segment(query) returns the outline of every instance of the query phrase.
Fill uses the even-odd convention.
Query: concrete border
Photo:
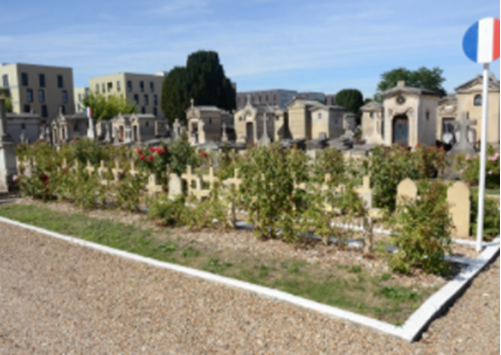
[[[277,300],[285,302],[359,325],[363,326],[412,342],[418,339],[423,330],[435,317],[441,310],[445,308],[494,257],[499,251],[499,235],[492,246],[487,247],[481,255],[471,264],[464,269],[454,278],[422,304],[420,308],[414,312],[401,328],[388,323],[330,306],[296,296],[277,290],[264,287],[202,271],[145,257],[80,239],[68,236],[5,218],[0,216],[0,222],[12,225],[50,236],[67,242],[130,260],[173,271],[205,280],[215,282]]]

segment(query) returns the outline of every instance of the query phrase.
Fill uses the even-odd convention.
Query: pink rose
[[[466,161],[469,161],[470,159],[470,155],[467,155],[465,158]]]
[[[492,171],[489,171],[488,174],[491,175],[493,174]]]

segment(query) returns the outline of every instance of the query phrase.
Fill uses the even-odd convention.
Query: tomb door
[[[199,141],[199,140],[198,123],[193,122],[191,128],[192,128],[192,132],[194,135],[195,139],[195,143],[198,143]]]
[[[394,117],[393,122],[393,143],[404,147],[408,147],[409,143],[409,121],[407,115],[402,115]]]
[[[254,142],[254,126],[252,122],[247,122],[246,125],[246,130],[247,144],[253,144]]]
[[[119,129],[119,138],[120,142],[123,142],[125,138],[124,135],[124,126],[120,126]]]

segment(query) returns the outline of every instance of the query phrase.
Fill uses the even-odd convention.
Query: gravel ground
[[[226,354],[452,354],[499,354],[500,308],[500,269],[499,258],[475,279],[472,285],[444,316],[434,321],[421,341],[412,344],[360,327],[306,310],[227,287],[144,265],[87,249],[19,228],[0,223],[0,353],[5,354]]]

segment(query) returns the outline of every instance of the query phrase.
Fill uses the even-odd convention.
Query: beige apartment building
[[[18,113],[34,113],[40,116],[41,123],[45,123],[54,118],[58,115],[60,110],[64,113],[69,114],[74,113],[75,108],[73,90],[73,73],[72,68],[15,63],[10,64],[0,64],[0,85],[4,88],[8,88],[12,100],[13,112]]]
[[[151,114],[160,119],[166,118],[161,108],[161,95],[163,82],[165,77],[165,73],[161,72],[153,75],[146,74],[120,73],[90,78],[89,81],[89,89],[93,92],[107,96],[116,95],[121,95],[131,102],[135,104],[137,108],[137,112],[141,114]]]
[[[83,100],[88,96],[89,92],[89,88],[87,87],[80,87],[74,89],[75,112],[84,112],[85,108],[83,104]]]

